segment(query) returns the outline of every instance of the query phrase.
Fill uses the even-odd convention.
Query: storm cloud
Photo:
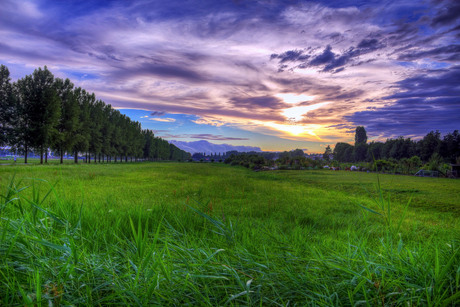
[[[395,94],[383,98],[388,101],[388,105],[384,107],[366,111],[357,112],[349,117],[350,121],[357,123],[364,124],[368,129],[371,135],[396,137],[401,136],[412,136],[416,137],[426,134],[428,129],[439,130],[443,133],[450,132],[454,130],[458,130],[460,121],[460,67],[455,67],[449,70],[431,71],[429,75],[419,75],[402,80],[395,84],[398,90]]]

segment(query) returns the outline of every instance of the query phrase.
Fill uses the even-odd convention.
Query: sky
[[[311,152],[324,152],[324,147],[341,142],[353,142],[355,126],[364,126],[370,140],[383,140],[400,136],[419,138],[434,130],[446,133],[460,128],[460,2],[455,0],[405,1],[342,0],[314,1],[279,0],[243,0],[93,1],[0,0],[0,63],[8,67],[14,81],[46,65],[56,77],[69,78],[74,84],[96,94],[101,99],[166,140],[190,141],[205,140],[220,144],[259,146],[263,150],[288,150],[299,148]]]

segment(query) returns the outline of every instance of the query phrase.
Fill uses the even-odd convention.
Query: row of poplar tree
[[[190,159],[191,155],[162,139],[154,136],[153,131],[141,129],[140,123],[132,120],[102,101],[97,99],[94,93],[90,93],[79,87],[75,87],[69,79],[55,78],[47,67],[35,69],[34,73],[12,83],[7,66],[0,65],[0,146],[9,146],[14,150],[24,153],[26,164],[28,153],[32,150],[40,155],[40,162],[43,163],[43,157],[47,158],[46,152],[50,149],[59,154],[62,162],[65,152],[72,153],[77,164],[79,154],[86,156],[86,161],[123,161],[143,159],[148,160],[183,160]]]

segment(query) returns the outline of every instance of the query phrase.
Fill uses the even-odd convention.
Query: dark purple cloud
[[[319,55],[313,58],[309,63],[310,66],[317,66],[330,63],[335,60],[336,55],[330,50],[332,49],[330,45],[328,45],[323,52]]]
[[[249,140],[248,138],[232,137],[227,137],[222,135],[208,134],[183,134],[179,135],[171,134],[165,134],[161,136],[164,138],[171,138],[175,139],[182,138],[186,138],[206,140],[223,141],[234,141]]]
[[[279,59],[279,63],[292,62],[301,61],[305,61],[309,59],[310,55],[305,54],[305,50],[290,50],[280,54],[272,54],[269,59]]]
[[[419,75],[401,80],[394,85],[397,89],[395,94],[383,98],[389,101],[388,105],[384,107],[371,110],[358,112],[348,117],[350,121],[358,125],[365,125],[370,135],[390,137],[405,136],[423,136],[431,130],[436,129],[444,133],[459,129],[460,117],[460,67],[455,67],[448,70],[432,71],[427,75]]]
[[[196,139],[209,140],[220,140],[218,141],[227,140],[248,140],[248,138],[229,137],[221,136],[223,135],[204,134],[190,134],[192,135],[188,135],[188,137]]]
[[[451,24],[459,20],[460,18],[460,4],[458,1],[454,0],[455,1],[439,1],[442,5],[441,9],[439,10],[437,15],[433,18],[431,25],[434,26],[442,26]]]
[[[383,98],[388,99],[411,98],[424,98],[447,97],[460,97],[460,66],[456,66],[450,69],[434,70],[427,71],[423,74],[401,80],[394,85],[398,90],[392,95]]]
[[[438,59],[441,61],[457,62],[460,61],[460,44],[452,44],[454,45],[449,45],[428,50],[421,51],[417,50],[412,52],[406,52],[398,56],[398,60],[410,61],[423,58],[433,58]]]
[[[153,117],[157,116],[160,117],[164,115],[165,115],[166,112],[162,111],[154,111],[152,112],[151,112],[150,116],[155,116]]]
[[[337,54],[332,51],[331,45],[326,46],[322,53],[313,56],[311,47],[303,50],[295,50],[287,51],[281,54],[272,54],[270,57],[271,60],[277,59],[280,65],[279,68],[279,72],[283,71],[288,67],[285,63],[290,62],[294,62],[298,64],[293,68],[321,67],[323,72],[332,72],[337,73],[343,71],[346,65],[350,63],[354,66],[360,65],[368,62],[372,60],[362,61],[354,61],[361,56],[376,51],[385,47],[386,45],[375,38],[365,38],[358,43],[357,46],[349,48],[341,54]]]

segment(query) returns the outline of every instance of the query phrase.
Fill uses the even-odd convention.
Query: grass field
[[[460,302],[460,181],[440,178],[424,178],[366,173],[321,171],[286,171],[260,172],[219,164],[183,163],[100,164],[62,165],[0,166],[1,214],[0,243],[0,305],[107,305],[111,304],[152,305],[338,305],[400,306],[439,305],[454,306]]]

